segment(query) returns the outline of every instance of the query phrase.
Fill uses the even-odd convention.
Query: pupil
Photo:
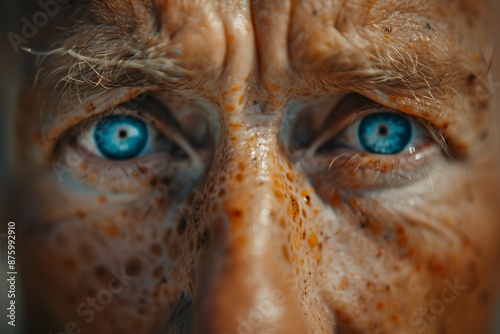
[[[382,136],[387,136],[389,131],[387,126],[385,125],[380,125],[379,128],[379,135]]]
[[[123,129],[122,128],[119,132],[119,136],[122,140],[123,139],[127,137],[127,131]]]

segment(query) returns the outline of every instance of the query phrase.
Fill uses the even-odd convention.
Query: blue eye
[[[97,122],[93,132],[93,137],[95,141],[97,150],[106,158],[113,160],[125,160],[135,158],[142,154],[146,147],[148,142],[149,136],[148,128],[144,122],[136,118],[128,116],[111,116],[104,118]]]
[[[387,155],[399,153],[406,149],[413,139],[413,130],[411,122],[401,115],[396,113],[382,112],[365,116],[360,123],[357,132],[358,139],[363,149],[371,153],[378,154],[385,154]]]

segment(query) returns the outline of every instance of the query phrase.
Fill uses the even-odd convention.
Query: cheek
[[[50,306],[62,324],[69,319],[74,319],[81,327],[89,330],[99,328],[119,329],[124,333],[148,330],[156,326],[164,325],[177,305],[186,282],[175,266],[184,264],[181,255],[187,234],[182,226],[182,219],[176,218],[169,222],[163,220],[158,205],[153,211],[154,202],[146,201],[137,201],[130,205],[113,205],[109,203],[103,203],[97,212],[78,211],[75,218],[57,222],[47,234],[30,236],[26,243],[30,247],[23,250],[23,257],[28,261],[35,264],[26,275],[30,285],[44,295],[43,299],[50,301]]]
[[[339,324],[353,331],[369,328],[382,328],[390,331],[407,326],[419,311],[429,307],[429,301],[441,300],[443,292],[449,283],[458,282],[460,288],[466,287],[465,291],[460,291],[460,298],[454,296],[454,308],[459,309],[463,305],[474,303],[491,288],[491,272],[488,268],[494,265],[493,253],[494,241],[491,235],[491,227],[494,220],[494,211],[488,203],[488,191],[479,184],[472,188],[470,182],[455,171],[455,176],[463,182],[435,182],[434,188],[417,195],[402,195],[407,189],[399,189],[391,194],[381,193],[373,197],[335,194],[330,204],[333,210],[325,209],[324,225],[323,262],[319,265],[324,276],[323,285],[324,298],[335,313]],[[437,326],[451,316],[450,306],[446,313],[440,313],[440,319],[429,326]]]

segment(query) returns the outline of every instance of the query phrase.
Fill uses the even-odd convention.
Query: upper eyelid
[[[363,106],[367,106],[359,110],[342,110],[338,115],[334,115],[338,107],[342,107],[343,100],[336,106],[331,113],[333,116],[320,131],[320,135],[314,140],[308,150],[315,152],[322,145],[336,138],[345,130],[360,120],[360,118],[369,114],[380,112],[392,112],[401,114],[407,117],[419,126],[421,126],[423,131],[434,141],[435,141],[447,155],[451,157],[449,145],[445,135],[441,130],[422,119],[414,115],[409,114],[399,110],[391,108],[374,101],[368,99],[362,96],[358,96],[362,100],[356,105]],[[352,98],[356,98],[358,94],[354,94],[353,97],[349,96],[345,99]]]
[[[168,113],[161,112],[152,108],[147,108],[146,101],[142,108],[131,108],[132,104],[128,103],[134,99],[130,99],[130,100],[108,108],[92,113],[84,120],[79,119],[73,123],[72,121],[57,137],[54,145],[51,151],[57,154],[60,147],[60,143],[70,140],[75,140],[81,137],[85,131],[89,131],[93,125],[97,124],[97,122],[112,115],[121,115],[135,117],[140,119],[154,127],[166,137],[174,141],[178,135],[182,135],[174,117]]]

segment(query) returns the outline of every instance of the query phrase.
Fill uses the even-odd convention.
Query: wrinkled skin
[[[22,269],[33,332],[145,333],[487,333],[495,297],[495,273],[498,233],[492,130],[489,82],[486,77],[491,51],[484,25],[485,11],[477,2],[413,1],[161,1],[84,1],[77,14],[69,6],[60,24],[73,28],[57,35],[47,49],[57,50],[42,61],[35,89],[31,90],[32,72],[22,96],[18,116],[18,184],[24,185],[22,220]],[[347,127],[357,109],[336,107],[352,92],[421,120],[438,135],[413,151],[387,157],[335,146],[320,154],[315,150]],[[69,133],[84,133],[86,121],[126,103],[115,113],[148,113],[148,123],[188,153],[183,157],[160,151],[127,161],[111,161],[88,154]],[[116,60],[141,52],[145,55],[120,72]],[[147,101],[153,96],[163,108]]]

